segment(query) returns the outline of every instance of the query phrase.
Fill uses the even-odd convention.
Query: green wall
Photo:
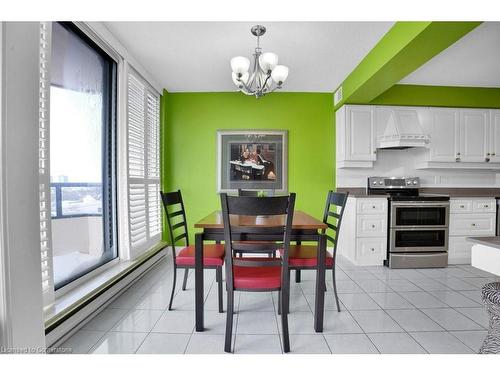
[[[373,100],[368,104],[391,105],[427,106],[446,107],[485,108],[500,108],[500,88],[441,86],[407,85],[395,85]]]
[[[162,100],[162,189],[169,191],[181,189],[185,203],[191,239],[193,239],[194,223],[212,211],[220,209],[220,201],[216,189],[216,131],[220,129],[279,129],[288,130],[288,191],[297,193],[296,209],[303,210],[321,219],[327,191],[335,188],[335,165],[333,111],[332,94],[322,93],[274,93],[260,99],[238,93],[164,93]]]

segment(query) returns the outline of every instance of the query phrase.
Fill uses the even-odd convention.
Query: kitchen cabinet
[[[429,113],[428,122],[425,127],[429,132],[430,137],[429,152],[424,155],[424,160],[417,163],[417,169],[438,168],[471,169],[493,169],[500,168],[500,158],[497,153],[500,149],[500,111],[496,110],[480,109],[436,108],[428,108]]]
[[[450,201],[450,218],[448,256],[450,264],[470,264],[472,243],[467,240],[467,237],[486,237],[495,235],[496,215],[496,202],[494,198],[452,198]]]
[[[376,131],[374,119],[374,106],[352,105],[345,105],[336,112],[336,146],[337,168],[352,167],[371,167],[376,159]]]
[[[490,153],[489,148],[489,142],[488,138],[490,126],[490,116],[488,110],[476,109],[464,109],[460,111],[460,153],[458,157],[461,162],[486,162]]]
[[[455,162],[460,153],[460,120],[458,111],[454,109],[444,108],[431,108],[429,117],[430,125],[428,129],[430,134],[429,161],[440,162]]]
[[[353,263],[357,265],[369,266],[374,265],[382,265],[387,255],[387,228],[388,206],[387,198],[383,197],[379,198],[349,197],[347,203],[345,210],[339,237],[339,243],[337,248],[338,254],[346,258]]]
[[[489,132],[490,147],[488,152],[490,153],[490,163],[500,163],[500,110],[491,110],[490,113],[490,134]]]

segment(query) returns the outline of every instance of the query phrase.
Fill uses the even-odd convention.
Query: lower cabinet
[[[452,198],[450,202],[450,217],[449,240],[449,264],[470,264],[472,243],[467,241],[467,237],[471,237],[494,236],[496,224],[496,202],[494,198]]]
[[[387,225],[388,203],[386,198],[363,198],[349,197],[345,210],[339,237],[339,243],[337,247],[338,254],[346,258],[356,265],[370,266],[373,265],[382,265],[386,258],[387,248]]]

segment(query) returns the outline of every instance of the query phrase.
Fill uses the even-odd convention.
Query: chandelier
[[[254,95],[257,99],[278,89],[281,89],[283,84],[287,78],[288,74],[288,67],[282,65],[278,65],[278,56],[271,52],[262,53],[260,46],[260,37],[265,34],[266,28],[261,25],[256,25],[251,28],[251,33],[257,37],[257,46],[253,55],[253,67],[250,72],[250,60],[242,56],[233,57],[231,60],[232,76],[233,81],[240,91],[247,95]]]

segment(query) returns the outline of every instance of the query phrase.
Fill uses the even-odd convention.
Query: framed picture
[[[218,171],[217,178],[218,192],[224,192],[233,191],[238,189],[270,191],[274,193],[287,193],[287,131],[279,130],[219,130],[217,134]]]

